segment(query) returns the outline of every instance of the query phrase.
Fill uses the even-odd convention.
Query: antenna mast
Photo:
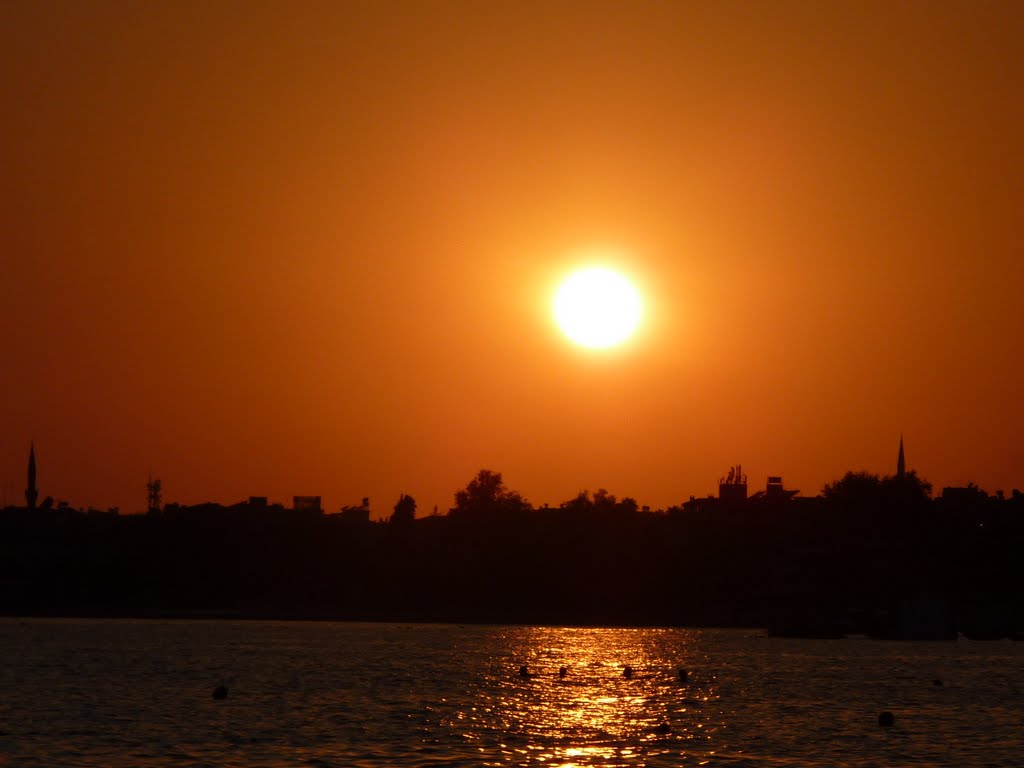
[[[160,512],[162,503],[162,488],[160,478],[154,478],[150,475],[147,485],[147,511],[151,514],[155,514]]]

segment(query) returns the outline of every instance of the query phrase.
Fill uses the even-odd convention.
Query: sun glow
[[[573,342],[590,349],[603,349],[617,345],[628,339],[638,327],[642,314],[641,297],[631,282],[619,272],[603,267],[589,267],[574,272],[561,285],[555,295],[554,306],[555,319],[562,332]]]

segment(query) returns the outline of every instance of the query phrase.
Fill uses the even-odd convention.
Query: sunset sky
[[[902,432],[909,465],[939,488],[973,481],[990,491],[1024,487],[1024,3],[463,2],[0,2],[0,489],[7,504],[23,503],[28,445],[36,441],[40,492],[77,505],[142,510],[148,473],[162,478],[166,501],[232,503],[254,494],[289,503],[293,494],[322,495],[329,511],[370,496],[374,517],[387,516],[401,492],[417,498],[420,515],[451,506],[453,493],[485,466],[535,504],[555,504],[598,486],[658,508],[711,492],[730,465],[740,461],[757,489],[771,473],[809,495],[850,468],[892,473]],[[646,305],[636,337],[611,351],[586,350],[569,342],[554,325],[551,304],[557,284],[575,268],[600,261],[633,279]]]

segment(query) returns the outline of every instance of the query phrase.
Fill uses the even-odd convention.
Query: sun
[[[605,349],[619,344],[631,337],[639,325],[643,309],[640,295],[629,279],[617,271],[603,267],[588,267],[574,272],[559,286],[554,299],[554,313],[557,324],[568,338],[579,345],[593,349]]]

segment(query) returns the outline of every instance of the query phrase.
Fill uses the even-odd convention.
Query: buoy
[[[529,674],[527,665],[522,665],[519,670],[519,675],[522,677],[529,677]]]
[[[671,728],[668,723],[663,722],[652,729],[654,733],[663,734],[667,734],[671,732]]]
[[[940,679],[933,679],[933,686],[939,687],[943,686],[943,681]]]
[[[684,668],[680,667],[678,670],[678,680],[683,683],[688,682],[688,671]]]
[[[626,665],[623,671],[623,675],[626,679],[630,679],[633,673],[632,666]]]
[[[213,692],[212,696],[214,700],[223,700],[227,698],[228,694],[228,688],[222,685],[216,687]]]
[[[884,727],[892,727],[895,722],[895,718],[892,712],[888,711],[884,711],[878,715],[878,725]]]
[[[563,678],[567,676],[567,668],[563,666],[559,668],[559,678]]]

